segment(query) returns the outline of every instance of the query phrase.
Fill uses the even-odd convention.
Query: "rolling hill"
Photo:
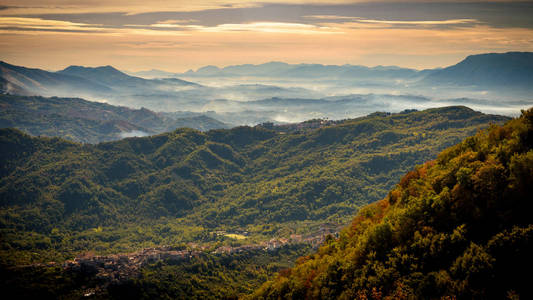
[[[532,295],[528,274],[533,266],[533,225],[531,215],[533,193],[530,187],[533,182],[533,108],[503,126],[494,126],[442,152],[436,160],[429,161],[406,174],[384,199],[362,209],[337,239],[331,238],[314,254],[300,258],[294,268],[283,271],[273,280],[262,286],[251,298],[256,299],[509,299],[530,299]]]
[[[492,123],[502,123],[509,118],[478,113],[462,106],[417,111],[411,110],[396,114],[376,113],[361,118],[337,121],[312,120],[298,124],[278,126],[272,124],[202,132],[189,129],[182,129],[149,137],[132,138],[95,145],[82,145],[55,138],[34,138],[13,129],[0,129],[0,249],[1,288],[25,298],[78,298],[88,295],[98,298],[150,298],[157,297],[180,298],[231,298],[250,293],[275,273],[292,265],[297,257],[310,253],[310,245],[302,242],[304,237],[318,234],[322,242],[325,233],[347,224],[359,207],[384,197],[404,173],[415,165],[434,158],[439,151],[473,134]],[[299,244],[290,244],[289,240],[300,240]],[[63,262],[76,256],[76,260]]]
[[[344,224],[360,206],[382,198],[404,172],[416,165],[434,157],[440,150],[457,142],[491,123],[500,123],[508,118],[479,113],[464,107],[449,107],[418,112],[408,112],[397,114],[377,113],[361,118],[330,123],[317,120],[292,128],[238,127],[228,130],[211,130],[206,132],[184,129],[148,137],[132,138],[95,145],[83,145],[56,138],[34,138],[12,129],[1,129],[0,188],[2,259],[24,260],[24,253],[39,253],[30,260],[67,256],[87,250],[104,249],[108,252],[166,243],[209,241],[207,233],[217,230],[246,230],[257,240],[313,229],[325,222]],[[153,235],[159,226],[168,226],[168,233]],[[50,239],[52,232],[60,233],[61,238],[52,243]],[[105,227],[103,234],[94,233],[93,228]],[[42,239],[51,243],[36,245]],[[91,239],[89,244],[80,241]]]
[[[187,127],[205,131],[212,129],[228,128],[228,125],[209,117],[201,115],[180,118],[167,114],[157,113],[144,108],[138,109],[133,109],[96,102],[92,102],[77,98],[62,98],[52,97],[0,95],[0,128],[16,128],[35,136],[60,137],[78,142],[93,143],[116,140],[127,137],[155,134],[174,130],[181,127]]]
[[[0,145],[4,150],[0,159],[1,253],[2,289],[27,298],[79,298],[87,294],[97,298],[154,298],[232,298],[250,293],[277,271],[281,275],[254,293],[255,298],[301,298],[308,289],[310,298],[338,297],[352,277],[341,276],[346,269],[359,267],[358,263],[342,265],[353,257],[352,248],[364,244],[367,261],[380,260],[390,245],[404,241],[414,230],[415,246],[398,250],[429,254],[418,260],[407,252],[397,264],[442,257],[443,250],[450,258],[464,250],[470,237],[482,246],[483,237],[475,237],[480,228],[495,231],[505,229],[491,219],[501,206],[471,206],[467,200],[451,206],[441,201],[442,206],[428,205],[420,197],[425,188],[438,188],[454,197],[465,197],[481,204],[484,195],[504,186],[497,183],[500,165],[486,166],[475,160],[483,158],[492,164],[494,156],[505,158],[512,152],[512,174],[507,178],[528,178],[530,163],[521,142],[503,142],[512,138],[529,140],[528,127],[521,121],[513,121],[501,129],[496,126],[445,151],[437,160],[411,172],[394,188],[401,175],[418,163],[434,158],[438,151],[473,134],[490,123],[501,123],[508,118],[480,114],[464,107],[449,107],[418,112],[408,111],[399,114],[377,113],[358,119],[339,121],[312,120],[299,124],[276,126],[272,124],[204,132],[182,129],[161,135],[83,146],[59,139],[33,138],[11,129],[0,130]],[[339,241],[329,237],[318,253],[298,259],[295,271],[283,271],[299,256],[308,254],[310,249],[296,244],[267,250],[260,243],[297,238],[303,234],[346,223],[361,206],[385,196],[384,200],[362,209],[352,226],[341,233]],[[426,287],[420,291],[432,291],[432,278],[440,279],[436,284],[448,284],[442,272],[425,276],[424,272],[440,264],[416,264],[410,268],[420,268],[397,291],[414,294],[411,285]],[[503,253],[507,257],[522,259],[528,230],[514,229],[508,241],[497,236],[488,251],[499,251],[509,245],[519,252]],[[377,285],[396,273],[383,278],[378,261],[367,267],[377,275],[368,277],[377,288],[361,289],[360,295],[387,295],[390,287]],[[464,188],[450,189],[444,185],[456,182],[444,172],[458,169],[458,174],[476,174],[476,179],[458,175]],[[515,223],[515,215],[527,221],[527,208],[513,214],[503,210],[495,216]],[[406,234],[391,240],[388,226],[374,227],[382,220],[390,221],[394,238],[399,234],[395,226],[401,223]],[[457,263],[457,274],[469,274],[469,256]],[[138,265],[137,272],[128,271],[139,254],[150,260]],[[242,241],[218,233],[239,232],[247,234]],[[517,193],[505,208],[528,200]],[[511,189],[526,191],[523,181],[511,181]],[[78,254],[75,262],[41,264],[50,260],[61,262]],[[449,230],[441,234],[430,228],[436,224]],[[447,285],[465,289],[471,281]],[[400,214],[397,218],[382,218],[390,211]],[[418,233],[417,222],[430,222]],[[127,256],[115,254],[145,248]],[[465,253],[477,253],[478,249],[471,245]],[[107,256],[95,256],[89,253],[114,253]],[[488,146],[482,142],[487,134],[491,140]],[[470,217],[477,218],[473,226],[468,226]],[[438,217],[430,218],[434,209],[439,212]],[[458,220],[468,225],[454,227]],[[477,148],[477,154],[470,153],[469,147]],[[479,180],[493,180],[481,186]],[[233,252],[216,252],[233,248]],[[408,267],[397,272],[408,272]]]

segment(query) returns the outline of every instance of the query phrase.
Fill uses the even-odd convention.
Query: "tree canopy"
[[[349,227],[344,230],[338,239],[330,239],[314,254],[300,258],[296,266],[279,273],[275,279],[266,283],[252,295],[254,299],[458,299],[528,299],[532,297],[529,274],[533,266],[533,225],[531,216],[533,193],[533,108],[503,126],[493,126],[440,153],[436,159],[419,166],[406,174],[384,199],[369,205],[360,210]]]

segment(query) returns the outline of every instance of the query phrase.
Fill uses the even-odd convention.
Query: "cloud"
[[[184,12],[200,11],[204,10],[238,8],[257,6],[261,5],[259,1],[218,0],[175,1],[157,0],[151,0],[148,2],[144,0],[95,0],[91,1],[73,0],[25,0],[23,4],[18,0],[3,0],[2,10],[2,14],[19,15],[46,14],[65,14],[88,13],[108,13],[119,12],[131,15],[153,12],[169,11]]]
[[[222,24],[214,26],[206,26],[187,24],[193,20],[166,20],[153,24],[147,25],[129,24],[122,26],[105,26],[101,24],[89,24],[66,21],[50,20],[40,18],[16,17],[0,17],[0,30],[10,31],[14,32],[21,31],[77,32],[140,35],[166,35],[170,34],[174,35],[176,31],[180,31],[178,34],[186,35],[184,31],[191,32],[197,31],[202,32],[220,33],[229,32],[256,32],[269,33],[292,34],[322,34],[341,33],[328,27],[309,24],[278,22],[258,22],[227,24]]]
[[[65,21],[49,20],[38,18],[5,17],[0,17],[0,28],[32,29],[55,30],[61,30],[66,31],[70,30],[81,31],[97,31],[104,29],[97,26],[100,26],[96,24],[91,24],[77,23]]]
[[[376,25],[380,26],[353,26],[357,27],[373,28],[372,27],[383,29],[384,28],[389,28],[392,26],[439,26],[462,25],[470,25],[478,23],[482,23],[479,20],[470,18],[458,19],[430,20],[397,20],[375,19],[367,19],[359,17],[354,17],[334,15],[309,15],[302,18],[314,19],[324,21],[339,21],[336,23],[321,23],[330,26],[335,26],[335,24],[347,24],[349,23],[354,24],[358,23]]]
[[[339,31],[335,31],[328,27],[306,24],[294,23],[272,22],[251,22],[253,23],[235,24],[223,24],[212,27],[194,27],[196,29],[207,32],[234,32],[245,31],[256,32],[273,33],[296,34],[323,34],[340,33]]]
[[[171,19],[167,20],[159,21],[158,24],[176,24],[193,23],[198,22],[198,20],[192,19],[180,19],[178,20],[174,19]]]
[[[365,3],[403,3],[407,2],[416,3],[430,3],[435,1],[429,0],[412,0],[408,1],[402,0],[206,0],[184,1],[151,0],[148,2],[145,0],[94,0],[90,1],[76,0],[27,0],[23,1],[17,0],[3,0],[0,9],[3,14],[18,15],[43,14],[69,14],[92,13],[106,13],[119,12],[131,15],[155,12],[190,12],[220,9],[233,9],[240,8],[261,7],[271,4],[306,5],[314,5],[318,6],[333,5],[345,5]],[[439,3],[480,3],[503,2],[507,3],[516,2],[523,2],[523,0],[440,0]]]
[[[2,59],[22,65],[55,69],[73,64],[97,65],[108,64],[131,70],[160,68],[177,72],[210,64],[221,65],[277,61],[334,64],[348,63],[368,65],[391,64],[417,68],[435,67],[455,63],[469,54],[488,52],[519,51],[533,51],[533,4],[472,3],[398,3],[374,3],[339,5],[340,2],[321,1],[328,4],[314,5],[275,4],[232,1],[175,1],[165,6],[161,1],[152,2],[104,0],[91,1],[91,7],[81,0],[61,1],[44,1],[25,0],[23,9],[16,12],[33,13],[47,11],[48,15],[13,15],[15,8],[0,10],[0,52]],[[6,6],[22,1],[4,0]],[[195,11],[181,12],[190,8],[194,6]],[[144,10],[164,12],[140,13]],[[103,13],[84,13],[92,10]]]
[[[413,21],[386,20],[379,20],[363,19],[358,18],[354,19],[356,22],[365,23],[380,24],[399,25],[450,25],[467,24],[478,23],[479,21],[475,19],[461,19],[439,20]]]
[[[324,20],[345,20],[343,19],[354,20],[358,18],[356,17],[346,16],[332,15],[305,15],[307,16],[303,16],[303,18],[313,19]]]
[[[172,30],[197,31],[200,32],[221,33],[236,32],[255,32],[289,34],[321,34],[342,33],[329,27],[310,24],[279,22],[261,22],[239,23],[220,24],[215,26],[208,26],[196,25],[182,24],[174,22],[159,22],[148,26],[142,25],[128,25],[126,26],[149,28]]]
[[[119,134],[120,138],[141,137],[150,135],[149,134],[149,133],[143,131],[137,130],[131,130],[133,131],[126,132],[122,132]]]
[[[0,17],[0,33],[23,34],[32,34],[32,32],[39,31],[43,33],[67,33],[90,34],[126,35],[151,35],[155,36],[168,35],[187,35],[187,33],[175,33],[177,32],[167,33],[156,30],[151,30],[148,28],[135,28],[137,25],[128,25],[121,27],[105,26],[101,24],[90,24],[65,21],[51,20],[39,18],[19,17]],[[161,24],[161,26],[170,26],[173,24]],[[130,26],[134,26],[134,28],[129,28]]]

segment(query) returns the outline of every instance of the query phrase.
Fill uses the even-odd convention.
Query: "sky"
[[[155,0],[0,0],[0,60],[13,64],[58,71],[70,65],[98,66],[111,65],[123,70],[134,71],[156,69],[174,72],[182,72],[208,65],[223,66],[248,63],[257,64],[272,61],[295,63],[348,64],[372,66],[391,65],[420,69],[442,67],[454,64],[471,54],[514,51],[533,51],[533,1],[493,1],[459,0],[429,1],[313,0],[271,0],[253,1],[225,0],[165,1]]]

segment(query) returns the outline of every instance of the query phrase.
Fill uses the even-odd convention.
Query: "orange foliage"
[[[406,188],[409,184],[411,180],[420,178],[420,175],[417,169],[414,170],[409,172],[402,178],[400,182],[400,186],[403,188]]]

